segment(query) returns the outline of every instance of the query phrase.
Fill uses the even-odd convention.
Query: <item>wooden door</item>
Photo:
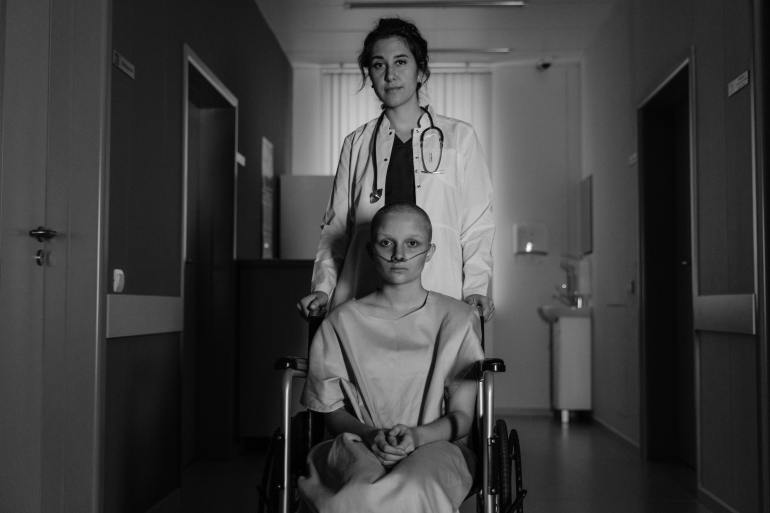
[[[704,20],[722,20],[723,38],[702,37],[696,46],[695,69],[698,144],[695,150],[697,173],[693,191],[695,200],[693,234],[694,329],[696,340],[696,374],[698,454],[698,486],[701,496],[717,510],[723,509],[743,513],[757,513],[768,510],[762,499],[762,448],[760,404],[762,376],[766,371],[766,362],[761,362],[762,342],[758,331],[759,321],[767,314],[758,308],[760,269],[766,265],[761,248],[762,235],[758,221],[762,193],[756,189],[758,174],[755,158],[754,121],[757,90],[754,83],[751,1],[703,3]]]
[[[0,282],[0,412],[0,459],[4,470],[0,482],[1,509],[15,512],[98,511],[100,498],[99,474],[100,408],[101,282],[100,278],[102,226],[108,56],[107,52],[108,2],[89,0],[75,3],[64,0],[5,0],[0,3],[0,90]],[[58,232],[53,238],[32,239],[28,232],[42,225]]]

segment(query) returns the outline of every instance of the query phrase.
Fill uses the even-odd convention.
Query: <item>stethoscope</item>
[[[428,116],[431,126],[421,132],[420,139],[420,151],[423,168],[422,173],[435,174],[440,173],[439,169],[443,152],[443,147],[444,135],[442,130],[435,125],[432,116],[426,107],[419,106]],[[374,131],[372,142],[373,175],[372,190],[370,194],[370,203],[376,203],[381,199],[383,192],[383,188],[377,188],[378,181],[377,148],[377,138],[381,124],[385,116],[385,111],[383,111],[378,118]],[[432,137],[438,137],[439,145],[438,159],[436,159],[435,166],[430,171],[425,159],[424,145],[425,137],[430,132]],[[431,151],[429,154],[428,163],[433,164],[434,160],[434,155]]]

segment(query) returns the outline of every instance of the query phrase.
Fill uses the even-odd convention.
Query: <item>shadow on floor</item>
[[[637,449],[599,425],[589,421],[579,421],[564,425],[547,416],[504,417],[509,427],[518,429],[522,450],[524,487],[528,490],[524,509],[526,513],[711,513],[696,501],[694,471],[671,463],[643,463]],[[230,461],[202,461],[194,463],[184,471],[182,481],[182,513],[256,513],[258,506],[257,484],[260,480],[265,454],[265,449],[245,449]],[[465,503],[461,513],[473,513],[473,505]]]

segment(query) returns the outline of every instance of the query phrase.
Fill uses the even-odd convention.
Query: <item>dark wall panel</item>
[[[747,69],[752,77],[752,0],[639,0],[632,3],[634,30],[632,40],[637,102],[641,100],[694,50],[696,110],[695,114],[696,210],[696,246],[697,286],[700,295],[754,294],[754,243],[752,125],[752,84],[728,98],[728,84]],[[698,377],[700,446],[700,488],[741,513],[754,513],[762,508],[759,495],[757,338],[736,334],[697,333],[699,361]]]
[[[313,261],[255,261],[241,263],[239,272],[240,350],[240,432],[241,436],[258,437],[270,436],[280,422],[280,392],[281,374],[273,368],[276,359],[283,356],[307,356],[307,325],[295,309],[296,301],[309,291]]]
[[[755,432],[758,422],[757,405],[756,342],[754,337],[711,333],[702,333],[700,337],[700,374],[709,378],[700,382],[700,411],[701,480],[705,488],[740,512],[757,512],[759,461],[760,456],[757,437],[749,434]]]
[[[180,450],[180,383],[179,334],[154,335],[109,339],[106,345],[106,360],[105,425],[104,513],[130,513],[145,512],[179,486]]]
[[[183,103],[183,46],[187,43],[239,100],[239,150],[246,158],[246,166],[239,168],[239,257],[258,257],[261,246],[261,137],[267,137],[274,145],[275,173],[283,173],[288,165],[290,133],[291,66],[253,0],[112,0],[112,46],[135,66],[134,80],[114,66],[112,72],[107,274],[117,267],[126,270],[126,293],[144,295],[180,295],[181,266]],[[112,339],[107,342],[107,365],[105,477],[105,512],[144,512],[179,486],[181,458],[181,410],[179,334]],[[195,432],[185,431],[186,454],[190,457]],[[189,423],[192,399],[189,386],[185,398]]]
[[[726,140],[727,211],[729,264],[727,269],[728,281],[725,293],[754,293],[754,232],[753,193],[752,112],[751,87],[746,87],[727,99]],[[729,8],[724,9],[724,24],[727,36],[724,41],[725,74],[723,78],[723,96],[727,96],[727,84],[744,72],[748,72],[753,82],[752,59],[752,0],[728,1]]]
[[[695,39],[697,43],[695,57],[697,117],[696,136],[698,140],[696,157],[697,171],[697,214],[700,221],[695,232],[698,244],[699,283],[702,294],[713,294],[727,289],[727,275],[722,272],[711,272],[715,269],[727,269],[729,257],[727,249],[727,226],[724,220],[726,205],[726,177],[724,171],[726,165],[725,142],[726,104],[725,100],[724,35],[721,0],[706,0],[699,8],[704,14],[696,19]]]
[[[750,0],[728,2],[721,0],[710,0],[700,4],[696,15],[695,46],[698,113],[696,119],[698,178],[698,215],[700,219],[698,234],[699,285],[701,294],[729,294],[752,293],[754,289],[753,259],[754,255],[753,235],[752,164],[751,131],[752,122],[751,87],[747,87],[730,97],[727,93],[728,83],[744,71],[752,68]]]
[[[290,133],[291,67],[253,0],[113,0],[113,47],[135,65],[135,80],[113,67],[108,245],[108,272],[120,267],[126,271],[126,294],[179,295],[180,276],[182,145],[182,50],[187,43],[239,99],[239,150],[246,158],[246,166],[239,169],[238,255],[242,258],[259,258],[261,249],[261,137],[267,137],[274,145],[275,174],[283,173],[288,164]]]

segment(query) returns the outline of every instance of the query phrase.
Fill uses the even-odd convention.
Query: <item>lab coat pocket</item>
[[[430,188],[438,186],[456,189],[460,184],[457,172],[456,149],[444,149],[441,161],[437,171],[433,173],[422,171],[422,165],[420,164],[419,180],[426,186]]]

